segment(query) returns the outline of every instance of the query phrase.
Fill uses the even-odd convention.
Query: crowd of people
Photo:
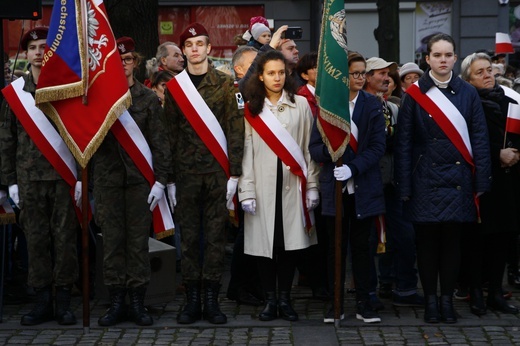
[[[412,61],[401,66],[378,57],[365,58],[360,52],[348,51],[349,85],[350,142],[339,163],[332,160],[319,128],[319,107],[316,95],[318,52],[309,52],[300,57],[296,42],[283,36],[286,24],[272,33],[264,17],[253,17],[231,61],[233,77],[211,65],[211,35],[201,23],[192,23],[182,30],[179,43],[165,42],[158,47],[156,56],[146,62],[130,36],[117,39],[117,46],[133,102],[128,111],[152,153],[155,182],[152,188],[116,136],[109,132],[93,158],[92,180],[96,222],[103,236],[103,280],[109,291],[109,307],[97,324],[110,327],[126,320],[148,327],[154,323],[143,302],[150,279],[148,245],[153,211],[161,199],[167,199],[177,227],[173,239],[187,300],[176,322],[189,325],[203,318],[213,324],[226,324],[227,316],[220,310],[219,301],[230,217],[238,220],[227,297],[241,304],[264,306],[257,319],[298,321],[298,313],[291,304],[291,288],[296,273],[311,286],[313,298],[331,302],[323,320],[327,324],[335,321],[334,301],[340,301],[339,319],[344,319],[345,274],[348,257],[352,266],[357,318],[369,324],[382,321],[378,312],[386,307],[379,298],[390,299],[395,306],[424,308],[425,323],[456,323],[459,316],[453,307],[453,298],[469,300],[471,313],[482,316],[490,309],[517,315],[518,308],[508,303],[509,292],[501,286],[506,266],[509,284],[520,285],[517,248],[520,223],[520,134],[509,130],[507,120],[520,102],[520,96],[489,54],[478,52],[463,59],[460,77],[453,72],[457,58],[455,42],[450,35],[438,34],[428,40],[425,71]],[[72,286],[78,279],[77,233],[79,226],[74,207],[81,205],[81,181],[71,187],[54,169],[21,120],[21,109],[8,99],[0,114],[0,203],[9,197],[20,210],[19,223],[27,239],[28,283],[36,293],[35,307],[21,318],[21,325],[36,325],[52,320],[64,325],[77,323],[70,304]],[[26,33],[21,42],[31,68],[22,78],[21,90],[34,97],[48,30],[40,26]],[[336,218],[342,218],[340,253],[341,264],[339,297],[335,296]],[[141,84],[133,73],[145,62],[148,79]],[[419,293],[419,278],[424,295]]]

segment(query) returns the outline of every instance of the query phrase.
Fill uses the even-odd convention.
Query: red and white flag
[[[35,97],[37,105],[57,126],[61,136],[80,165],[84,167],[102,142],[113,123],[131,104],[131,98],[127,82],[116,45],[116,41],[111,29],[102,0],[75,0],[67,1],[55,0],[47,40],[47,46],[44,53],[43,62]]]
[[[520,105],[511,103],[509,103],[509,107],[508,112],[506,123],[506,132],[514,133],[516,134],[520,134]]]
[[[514,51],[509,34],[497,32],[496,35],[495,50],[495,54],[505,54],[514,53]]]

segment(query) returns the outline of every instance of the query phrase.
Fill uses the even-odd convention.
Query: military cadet
[[[176,219],[182,230],[182,275],[186,287],[187,303],[177,318],[178,322],[184,324],[193,323],[201,318],[201,288],[205,288],[203,317],[211,323],[220,324],[227,322],[227,316],[220,311],[218,296],[224,263],[226,236],[225,227],[227,216],[226,204],[230,208],[240,175],[244,141],[244,128],[243,115],[237,103],[242,99],[231,77],[211,67],[207,61],[211,46],[207,30],[200,23],[192,23],[180,34],[180,45],[187,60],[187,68],[168,82],[165,100],[165,116],[170,126],[170,140],[173,156],[176,160],[173,169],[173,181],[177,184],[168,186],[168,195],[171,200],[177,200]],[[201,245],[204,251],[201,257]]]
[[[76,324],[76,318],[70,308],[71,289],[78,276],[78,265],[76,244],[79,225],[70,193],[71,188],[76,188],[76,201],[80,201],[81,182],[71,187],[47,159],[36,138],[34,130],[24,128],[20,121],[27,115],[32,116],[39,112],[34,109],[34,98],[24,98],[23,106],[10,101],[10,108],[5,102],[1,112],[0,141],[1,169],[2,183],[8,186],[10,197],[20,209],[19,221],[27,239],[28,261],[28,285],[34,288],[37,300],[33,309],[21,318],[21,325],[35,325],[55,319],[62,325]],[[27,58],[31,67],[27,75],[23,75],[22,94],[29,93],[34,96],[41,70],[48,28],[38,26],[24,34],[20,45],[27,53]],[[54,282],[56,293],[56,306],[53,312],[52,286]],[[39,133],[46,137],[50,134],[43,130]],[[51,123],[44,117],[43,122]]]
[[[116,41],[132,97],[132,105],[128,111],[142,133],[152,153],[154,173],[156,181],[152,188],[132,159],[130,153],[126,152],[110,131],[93,157],[94,196],[96,208],[95,213],[96,221],[102,230],[103,238],[103,274],[104,282],[108,287],[110,299],[110,307],[98,321],[100,326],[112,326],[125,319],[125,296],[129,292],[130,302],[127,317],[138,325],[153,325],[153,320],[144,306],[144,298],[151,274],[148,243],[150,229],[152,222],[152,211],[163,196],[171,164],[171,157],[165,132],[160,119],[162,109],[155,93],[134,78],[133,74],[137,69],[143,57],[135,51],[135,43],[131,37],[122,37]]]

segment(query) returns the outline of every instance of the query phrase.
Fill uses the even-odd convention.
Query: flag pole
[[[89,298],[90,294],[89,289],[89,248],[88,209],[89,204],[88,195],[88,163],[87,166],[82,169],[82,200],[81,202],[82,208],[82,270],[83,314],[83,323],[84,333],[87,334],[90,332],[90,307]]]
[[[343,303],[341,300],[341,267],[343,264],[341,260],[342,256],[342,213],[343,209],[342,206],[343,202],[342,197],[342,182],[337,180],[336,179],[335,186],[335,268],[334,291],[334,323],[336,328],[340,328],[340,322],[341,306]],[[336,163],[336,167],[342,167],[342,157],[341,156]]]

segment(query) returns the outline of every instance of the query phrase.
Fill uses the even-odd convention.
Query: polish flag
[[[509,106],[507,118],[506,123],[506,132],[514,133],[516,134],[520,134],[520,105],[511,103],[510,102]]]
[[[506,33],[501,33],[497,32],[496,34],[495,53],[496,54],[503,54],[514,53],[514,50],[509,35]]]

